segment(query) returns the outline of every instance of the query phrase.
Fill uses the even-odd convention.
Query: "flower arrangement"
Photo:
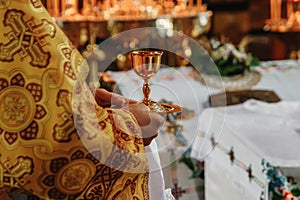
[[[244,72],[249,71],[251,66],[255,66],[259,65],[259,59],[255,57],[250,53],[245,52],[243,49],[239,49],[235,47],[232,43],[228,42],[223,42],[223,43],[217,40],[213,39],[210,40],[210,41],[212,49],[210,54],[218,69],[222,77],[223,76],[229,76],[241,74],[244,74]]]
[[[295,181],[293,177],[290,176],[284,177],[279,167],[275,167],[270,164],[263,159],[262,162],[263,168],[263,172],[265,172],[267,176],[269,181],[269,185],[270,199],[273,200],[298,200],[300,196],[300,189]]]

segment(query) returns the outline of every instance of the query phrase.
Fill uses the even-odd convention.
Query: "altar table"
[[[275,65],[273,67],[261,68],[257,69],[262,73],[262,78],[258,84],[252,89],[267,89],[275,91],[282,101],[277,103],[267,103],[255,100],[249,100],[242,104],[233,106],[214,108],[209,108],[201,113],[199,123],[199,133],[192,146],[192,152],[191,156],[197,159],[205,159],[205,194],[206,200],[225,199],[237,200],[242,199],[249,199],[253,200],[264,199],[269,199],[268,180],[262,162],[268,162],[273,166],[280,167],[284,175],[294,177],[299,184],[300,178],[300,159],[299,155],[300,149],[300,92],[297,88],[300,83],[300,65],[298,62],[284,61],[262,63],[265,66]]]
[[[205,173],[206,199],[268,199],[268,180],[266,174],[263,170],[266,166],[262,164],[263,161],[268,162],[273,166],[280,167],[284,175],[293,176],[299,184],[300,178],[300,159],[299,155],[300,149],[300,101],[283,101],[271,104],[255,100],[249,100],[244,103],[239,105],[227,107],[226,114],[219,108],[210,108],[202,112],[199,129],[201,130],[193,145],[192,157],[199,158],[205,158]]]
[[[280,167],[287,173],[296,177],[300,174],[297,170],[300,165],[300,161],[296,159],[295,155],[300,152],[300,148],[298,144],[299,129],[298,125],[300,117],[299,112],[293,112],[299,108],[297,102],[300,102],[300,92],[297,88],[300,84],[300,62],[293,60],[274,61],[264,62],[256,69],[261,75],[260,80],[251,89],[271,90],[275,92],[282,101],[277,105],[251,100],[240,105],[214,108],[208,108],[208,96],[225,91],[221,88],[214,88],[199,82],[191,76],[192,68],[188,67],[161,69],[157,75],[151,79],[151,98],[156,101],[167,100],[194,111],[194,117],[187,119],[183,119],[178,122],[183,128],[180,138],[162,132],[156,140],[167,187],[175,187],[171,180],[175,179],[169,169],[172,162],[177,160],[184,151],[191,147],[192,151],[191,156],[199,160],[205,160],[205,200],[228,199],[252,199],[267,198],[268,191],[266,175],[262,171],[262,159]],[[118,87],[123,95],[130,98],[141,100],[143,96],[141,91],[142,81],[133,71],[125,72],[107,72],[116,82]],[[189,179],[190,174],[186,167],[176,161],[177,165],[177,180],[180,188],[192,192],[193,180]],[[192,195],[187,192],[181,195],[179,199],[202,199],[196,195]],[[178,145],[182,139],[181,135],[185,140],[185,145]]]

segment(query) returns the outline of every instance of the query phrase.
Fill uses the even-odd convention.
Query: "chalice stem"
[[[150,92],[151,90],[150,85],[147,79],[144,79],[143,89],[141,90],[143,90],[144,98],[143,102],[147,105],[149,105],[151,100],[150,99]]]

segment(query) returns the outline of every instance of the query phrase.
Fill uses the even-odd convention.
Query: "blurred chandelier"
[[[194,6],[193,0],[178,0],[175,4],[173,0],[105,0],[101,1],[95,0],[84,0],[79,4],[79,0],[47,0],[45,4],[49,12],[54,18],[59,19],[63,21],[83,21],[87,20],[90,21],[113,20],[129,20],[152,19],[160,17],[160,16],[169,15],[176,17],[193,16],[197,15],[200,12],[206,11],[206,5],[202,4],[202,0],[197,0],[197,2]]]
[[[300,0],[270,0],[270,17],[271,18],[266,21],[266,26],[265,28],[272,31],[277,31],[282,32],[293,31],[297,32],[300,31]]]
[[[145,27],[155,27],[159,30],[158,33],[160,37],[172,37],[175,31],[182,33],[195,39],[200,42],[205,43],[206,39],[205,34],[211,29],[211,19],[214,12],[207,10],[206,4],[202,4],[202,0],[171,0],[42,0],[48,11],[76,47],[83,47],[87,46],[87,52],[82,53],[89,55],[89,52],[93,50],[97,47],[96,43],[124,31],[136,28]],[[130,51],[136,48],[140,43],[149,40],[148,35],[142,35],[118,38],[122,44],[124,48]],[[120,70],[128,70],[131,66],[131,61],[127,54],[123,55],[121,54],[117,56],[116,63],[112,63]],[[170,65],[183,65],[188,64],[186,60],[168,55]],[[190,48],[185,41],[179,41],[178,44],[184,47],[186,56],[190,56]],[[95,76],[97,69],[97,65],[92,63],[90,72],[93,80],[97,80]],[[103,55],[106,53],[99,49]],[[99,59],[100,56],[95,59]]]

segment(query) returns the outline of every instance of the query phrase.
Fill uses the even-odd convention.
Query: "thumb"
[[[113,105],[120,106],[124,105],[126,101],[126,100],[123,96],[113,93],[101,88],[97,88],[95,92],[95,99],[98,104],[99,105],[104,107]]]

